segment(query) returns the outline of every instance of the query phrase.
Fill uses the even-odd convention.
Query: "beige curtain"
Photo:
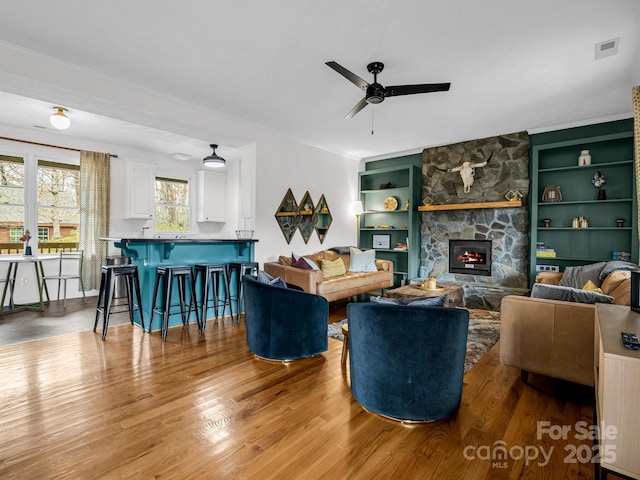
[[[84,251],[83,270],[83,280],[86,290],[99,288],[101,269],[107,254],[107,242],[99,241],[99,237],[108,237],[109,229],[110,205],[110,154],[104,153],[81,151],[80,156],[80,223],[79,248]]]
[[[638,210],[638,236],[640,236],[640,85],[633,87],[632,92],[634,115],[634,136],[635,164],[636,186],[636,191]]]

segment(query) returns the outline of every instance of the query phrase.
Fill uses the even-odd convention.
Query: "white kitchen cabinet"
[[[127,186],[126,191],[128,196],[125,208],[125,218],[146,219],[153,219],[155,212],[155,202],[154,198],[155,178],[155,165],[128,160],[126,169],[127,177],[125,180]]]
[[[225,223],[226,194],[226,174],[211,172],[202,170],[197,172],[197,195],[196,216],[197,222],[214,222]]]

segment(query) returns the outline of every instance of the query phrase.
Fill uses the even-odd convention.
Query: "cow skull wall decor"
[[[459,172],[463,182],[464,187],[463,189],[464,193],[470,193],[470,187],[474,184],[475,168],[483,167],[486,166],[491,159],[493,154],[493,150],[489,157],[485,161],[476,163],[472,163],[468,161],[463,162],[463,164],[457,167],[451,168],[444,168],[434,167],[438,170],[448,173],[455,172]]]

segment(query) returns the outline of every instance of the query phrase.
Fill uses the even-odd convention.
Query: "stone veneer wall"
[[[513,208],[445,210],[422,213],[420,272],[421,279],[436,275],[438,282],[463,284],[465,288],[465,305],[470,307],[499,308],[499,299],[506,293],[517,293],[528,286],[529,216],[527,201],[529,190],[529,137],[526,131],[427,149],[423,151],[423,195],[432,199],[435,204],[454,204],[504,201],[506,192],[516,190],[522,194],[523,207]],[[492,240],[492,275],[486,276],[448,273],[449,239],[465,239]],[[475,180],[469,193],[464,193],[462,180],[459,173],[440,171],[436,167],[444,169],[459,166],[465,161],[480,162],[489,157],[492,151],[494,155],[487,166],[475,169]]]

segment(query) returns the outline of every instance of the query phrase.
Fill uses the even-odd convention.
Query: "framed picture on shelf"
[[[391,249],[391,234],[372,234],[372,245],[374,249]]]

